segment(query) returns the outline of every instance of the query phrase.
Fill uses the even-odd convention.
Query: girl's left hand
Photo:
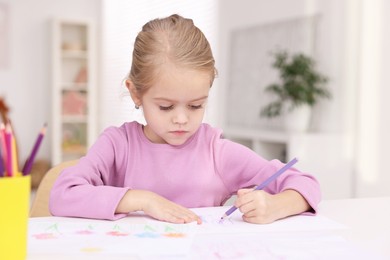
[[[250,223],[263,224],[271,223],[279,219],[292,215],[298,214],[311,208],[301,194],[294,190],[286,190],[278,194],[273,195],[268,193],[263,190],[241,189],[237,193],[237,199],[234,204],[243,214],[243,220]]]
[[[237,200],[235,201],[235,205],[243,214],[243,220],[247,222],[252,223],[264,224],[274,222],[278,217],[277,209],[275,206],[273,195],[270,194],[262,190],[244,189],[240,189],[237,193]]]

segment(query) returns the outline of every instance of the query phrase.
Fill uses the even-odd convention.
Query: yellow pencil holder
[[[0,259],[9,260],[7,259],[13,260],[26,259],[27,251],[27,232],[29,212],[30,202],[30,184],[31,180],[30,176],[22,176],[20,177],[1,177],[0,180]]]

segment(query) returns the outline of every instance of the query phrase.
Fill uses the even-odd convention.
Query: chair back
[[[52,216],[49,210],[49,200],[50,192],[55,181],[62,170],[73,165],[77,164],[78,160],[74,160],[63,162],[57,165],[52,168],[46,173],[38,187],[38,188],[34,196],[33,202],[30,211],[30,217],[39,217]]]

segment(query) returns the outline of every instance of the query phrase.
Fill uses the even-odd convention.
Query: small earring
[[[135,109],[139,109],[141,107],[139,105],[135,105]]]

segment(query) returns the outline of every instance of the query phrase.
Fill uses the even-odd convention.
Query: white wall
[[[10,117],[16,130],[20,155],[21,165],[30,152],[40,129],[44,123],[49,121],[51,116],[50,85],[51,69],[50,65],[51,57],[50,19],[54,17],[77,18],[83,18],[90,19],[99,23],[100,9],[100,0],[33,0],[1,0],[8,5],[10,26],[9,43],[9,64],[7,69],[0,69],[0,96],[4,96],[11,110]],[[36,159],[44,158],[50,160],[50,124],[48,131]]]
[[[357,131],[356,174],[357,188],[356,192],[359,197],[369,196],[390,196],[390,171],[387,166],[390,143],[390,118],[389,114],[390,108],[390,104],[388,100],[390,93],[389,87],[390,83],[389,75],[390,59],[390,30],[389,26],[390,20],[388,13],[390,9],[390,2],[382,0],[361,0],[361,14],[360,57],[358,99],[357,113],[358,113]]]

